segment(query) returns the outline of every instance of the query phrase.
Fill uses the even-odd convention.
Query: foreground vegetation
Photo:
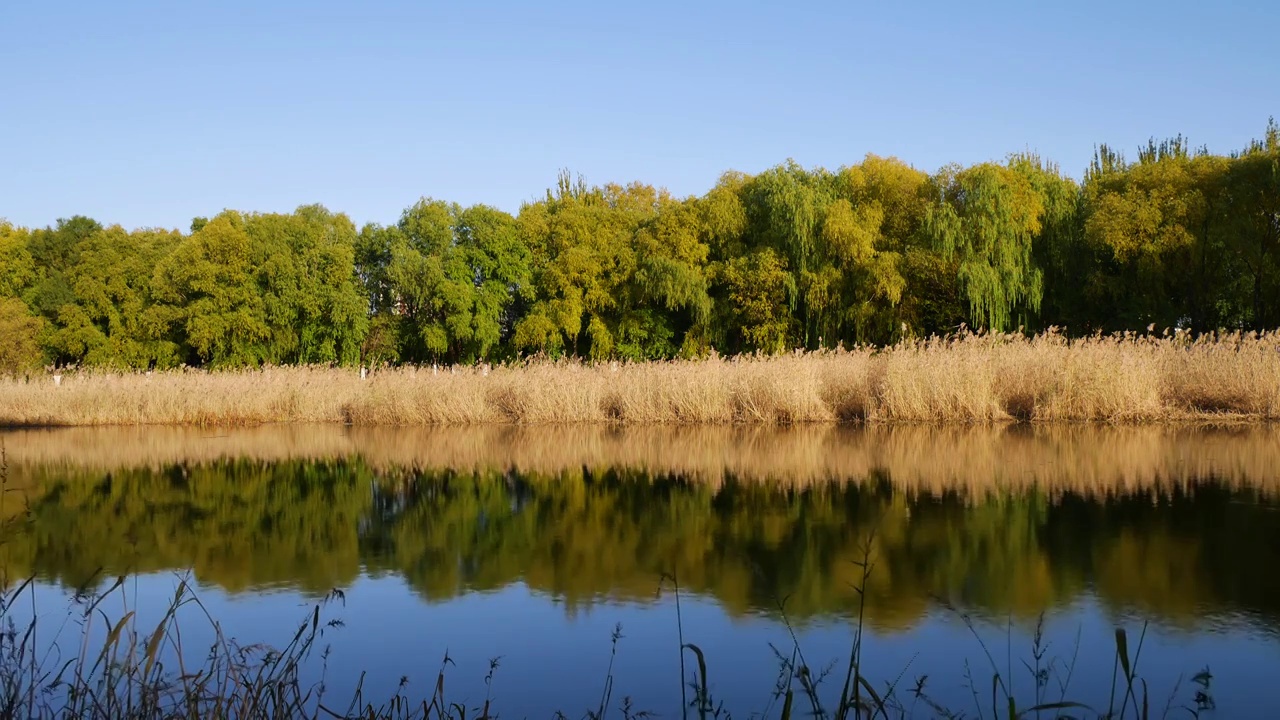
[[[376,698],[365,692],[363,673],[350,696],[339,697],[329,689],[330,633],[340,631],[342,620],[321,614],[341,592],[336,590],[313,608],[283,645],[243,644],[227,636],[183,579],[157,624],[143,626],[130,607],[122,576],[103,591],[77,593],[65,618],[46,629],[41,618],[14,621],[31,581],[0,595],[0,619],[7,627],[0,635],[0,713],[3,717],[114,720],[257,718],[404,720],[489,720],[503,713],[491,690],[500,659],[491,659],[483,697],[449,695],[451,657],[446,652],[427,694],[412,695],[405,675],[388,698]],[[1079,657],[1079,638],[1071,657],[1048,656],[1042,616],[1017,682],[1035,689],[1015,694],[1013,657],[1001,668],[969,616],[952,609],[970,630],[990,665],[974,668],[965,660],[961,677],[972,695],[972,708],[948,709],[930,694],[939,681],[923,676],[903,680],[908,668],[882,679],[864,674],[863,666],[876,666],[873,658],[864,658],[862,619],[857,615],[848,659],[813,667],[783,611],[782,620],[792,641],[781,648],[770,644],[779,665],[772,689],[764,677],[752,716],[768,720],[805,716],[823,720],[962,717],[969,709],[994,718],[1170,718],[1175,711],[1195,717],[1216,707],[1209,668],[1176,681],[1168,697],[1153,697],[1139,669],[1146,626],[1132,647],[1126,629],[1116,628],[1111,689],[1091,706],[1070,698],[1077,663],[1098,660]],[[670,699],[684,718],[731,719],[728,702],[741,707],[748,699],[717,697],[709,680],[718,670],[696,642],[697,627],[686,628],[680,612],[680,587],[666,576],[661,583],[675,594],[675,622],[679,629],[678,662],[682,684]],[[603,673],[599,703],[581,713],[583,720],[602,720],[611,715],[628,720],[651,717],[651,710],[637,707],[621,689],[627,681],[613,673],[623,628],[615,627],[609,661]],[[207,650],[184,647],[184,626],[193,616],[211,629],[213,639]],[[872,558],[864,553],[859,564],[863,583],[872,572]],[[126,609],[118,615],[105,610],[120,600]],[[588,678],[565,678],[566,687],[585,684]],[[553,717],[570,717],[560,710]]]
[[[973,335],[902,342],[886,349],[856,348],[783,355],[619,364],[537,360],[517,364],[384,369],[366,377],[363,371],[314,367],[212,372],[189,370],[156,373],[79,373],[66,376],[0,379],[0,426],[45,426],[156,424],[239,425],[266,423],[343,423],[355,425],[438,425],[576,423],[637,424],[794,424],[819,422],[914,423],[1238,421],[1280,419],[1280,332],[1197,336],[1179,332],[1160,335],[1123,334],[1070,340],[1053,332],[1030,338],[1017,334]]]
[[[871,157],[834,171],[786,163],[753,176],[730,171],[702,197],[676,198],[645,184],[590,186],[565,174],[543,199],[525,204],[516,216],[482,205],[467,207],[424,197],[392,224],[356,228],[349,218],[319,206],[304,206],[291,213],[226,212],[192,221],[189,231],[108,227],[78,215],[46,228],[19,228],[0,222],[0,375],[49,365],[125,369],[316,364],[450,364],[508,360],[533,354],[607,361],[689,357],[874,345],[950,333],[962,324],[995,332],[1062,327],[1072,336],[1155,327],[1202,331],[1280,328],[1280,128],[1273,120],[1259,140],[1227,156],[1192,149],[1181,136],[1140,148],[1135,162],[1102,145],[1079,184],[1033,154],[927,174],[892,158]]]

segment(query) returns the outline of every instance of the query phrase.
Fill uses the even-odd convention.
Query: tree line
[[[357,226],[345,215],[311,204],[288,214],[229,211],[192,221],[189,230],[125,229],[77,216],[31,230],[0,221],[0,372],[17,372],[51,364],[135,369],[198,366],[217,368],[306,363],[354,364],[501,361],[531,354],[636,360],[887,343],[969,327],[997,331],[1060,328],[1070,334],[1161,328],[1262,330],[1280,327],[1280,128],[1272,118],[1261,139],[1227,156],[1192,148],[1182,136],[1146,144],[1133,160],[1102,144],[1079,183],[1031,152],[968,167],[949,165],[930,175],[896,159],[874,156],[834,171],[787,162],[754,175],[728,171],[705,195],[682,198],[642,183],[593,185],[564,171],[541,200],[525,203],[515,215],[491,207],[424,198],[405,210],[395,224]]]

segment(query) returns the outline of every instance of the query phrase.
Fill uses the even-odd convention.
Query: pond
[[[515,717],[581,716],[604,705],[618,718],[621,702],[671,718],[694,698],[699,660],[681,642],[696,645],[705,658],[707,691],[733,717],[779,716],[778,679],[796,689],[798,708],[811,709],[795,667],[808,666],[823,708],[838,704],[851,649],[861,626],[861,674],[919,718],[934,715],[933,702],[969,717],[991,716],[993,680],[1022,707],[1066,698],[1102,710],[1125,694],[1115,631],[1124,629],[1133,673],[1144,681],[1153,715],[1216,703],[1218,717],[1272,717],[1280,701],[1280,428],[1089,427],[706,428],[506,427],[377,430],[321,425],[238,429],[132,428],[28,430],[1,433],[7,464],[0,515],[6,523],[0,559],[9,593],[6,622],[39,618],[39,643],[58,659],[82,646],[83,596],[125,580],[94,613],[114,619],[129,611],[149,632],[185,581],[201,604],[183,607],[183,631],[196,662],[214,637],[210,617],[240,642],[284,645],[320,606],[325,653],[308,670],[341,708],[359,683],[368,699],[432,695],[445,657],[449,700]],[[84,632],[101,637],[108,621],[99,619]]]

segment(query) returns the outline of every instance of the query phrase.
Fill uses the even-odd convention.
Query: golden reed
[[[156,373],[82,372],[0,380],[0,425],[9,427],[167,424],[227,426],[273,423],[338,423],[367,426],[581,423],[644,425],[669,424],[935,423],[1084,422],[1272,421],[1280,418],[1280,332],[1219,334],[1191,339],[1185,334],[1096,336],[1072,341],[1052,332],[1029,338],[1015,334],[970,334],[906,342],[889,347],[743,357],[619,364],[537,360],[498,366],[413,367],[375,370],[364,377],[358,370],[310,367],[211,372],[190,369]]]
[[[173,426],[29,429],[0,432],[14,487],[29,486],[37,478],[79,469],[101,472],[247,459],[265,463],[295,460],[360,460],[392,480],[406,471],[517,472],[549,478],[590,468],[640,470],[652,476],[673,476],[716,487],[730,480],[792,488],[821,487],[833,483],[887,483],[898,492],[929,496],[951,493],[976,500],[992,492],[1040,491],[1054,496],[1067,492],[1093,497],[1189,492],[1208,479],[1238,490],[1253,490],[1267,497],[1280,496],[1280,425],[1245,424],[1222,427],[1148,424],[1116,427],[1090,424],[940,426],[930,425],[679,426],[610,427],[605,425],[376,428],[314,424],[219,428]]]

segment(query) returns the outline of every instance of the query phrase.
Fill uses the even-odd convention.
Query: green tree
[[[870,343],[877,345],[971,326],[992,329],[1064,327],[1072,334],[1171,326],[1200,330],[1280,327],[1280,127],[1271,119],[1262,138],[1230,156],[1192,150],[1181,136],[1139,147],[1134,163],[1102,144],[1079,184],[1033,152],[1012,154],[1006,162],[946,167],[932,177],[894,158],[869,155],[834,172],[787,161],[755,175],[727,171],[703,196],[680,198],[645,183],[589,185],[562,172],[543,198],[523,205],[516,218],[495,208],[423,198],[389,227],[371,223],[358,230],[345,215],[311,204],[287,213],[227,213],[191,219],[190,234],[109,228],[80,215],[29,232],[0,221],[0,297],[19,297],[38,316],[40,352],[51,362],[134,368],[183,362],[218,367],[297,363],[471,362],[532,352],[636,360]]]
[[[44,358],[41,346],[41,337],[44,331],[45,322],[43,318],[33,314],[23,301],[14,297],[0,297],[0,376],[13,375],[39,368]]]
[[[533,295],[528,312],[516,325],[514,343],[518,349],[544,351],[554,354],[564,351],[604,358],[612,354],[616,340],[607,320],[607,313],[616,308],[622,285],[635,269],[635,254],[630,241],[638,209],[621,187],[588,188],[581,177],[574,183],[567,172],[560,174],[555,191],[548,190],[545,200],[524,205],[518,216],[521,232],[533,255]],[[584,348],[581,341],[585,334],[588,342]]]
[[[0,218],[0,298],[19,297],[37,278],[35,263],[29,248],[30,232],[23,228],[17,228]]]
[[[668,358],[681,353],[696,354],[704,350],[711,305],[705,269],[708,249],[700,237],[697,212],[693,200],[679,200],[652,186],[634,183],[625,187],[610,185],[603,189],[608,211],[599,218],[618,244],[615,250],[622,259],[612,270],[614,305],[599,310],[592,318],[592,353],[594,357],[617,356],[633,360]]]
[[[405,342],[404,357],[471,362],[488,357],[514,333],[513,307],[528,290],[530,280],[529,253],[513,216],[483,204],[467,208],[437,200],[424,199],[405,211],[397,228],[381,233],[390,249],[386,280],[397,303],[395,312],[402,313],[400,336]]]
[[[401,317],[398,313],[397,296],[389,275],[393,244],[400,236],[398,228],[368,222],[360,231],[356,239],[354,258],[355,271],[366,301],[371,324],[360,352],[364,361],[373,364],[398,362],[401,358],[401,348],[404,342],[401,336]]]
[[[356,229],[348,218],[317,205],[301,206],[292,214],[244,214],[227,210],[203,224],[157,264],[151,289],[161,310],[156,314],[176,327],[188,361],[222,367],[301,363],[350,364],[358,363],[369,324],[368,304],[355,267]]]
[[[727,261],[718,268],[718,279],[727,292],[729,322],[742,334],[740,340],[748,348],[773,353],[785,351],[791,333],[792,321],[786,299],[794,294],[792,276],[787,271],[784,260],[774,249],[765,247],[748,255]]]
[[[94,234],[102,230],[102,226],[92,219],[82,216],[74,216],[68,219],[59,219],[54,227],[34,230],[30,234],[28,246],[36,271],[35,281],[26,293],[27,303],[49,321],[56,321],[62,306],[74,301],[74,291],[67,274],[76,263],[81,245]]]
[[[521,235],[516,220],[509,214],[487,205],[474,205],[459,213],[457,224],[458,248],[465,262],[468,278],[474,286],[470,323],[464,342],[465,359],[486,358],[514,335],[517,301],[529,292],[531,280],[530,252]]]
[[[846,342],[886,343],[905,337],[952,332],[968,316],[968,307],[958,277],[958,261],[943,254],[922,230],[930,202],[931,185],[929,175],[896,159],[868,154],[860,164],[841,170],[837,192],[868,219],[881,218],[869,240],[880,262],[864,269],[852,268],[844,305],[852,310],[840,339]]]
[[[830,286],[834,273],[825,268],[821,244],[823,221],[833,197],[833,176],[824,170],[807,171],[791,159],[782,165],[772,168],[752,178],[745,188],[745,204],[749,224],[747,231],[751,247],[772,247],[783,260],[791,278],[787,285],[787,306],[794,322],[788,323],[795,336],[786,339],[785,344],[812,348],[817,340],[821,312],[828,303],[822,302],[831,296]],[[814,298],[824,307],[811,307],[810,291],[819,296]]]
[[[356,228],[346,215],[333,213],[319,205],[305,205],[290,214],[258,214],[245,216],[245,229],[250,241],[258,285],[264,300],[264,311],[272,333],[267,358],[272,363],[313,363],[353,365],[359,361],[361,344],[368,329],[368,309],[355,269]]]
[[[455,204],[425,199],[405,211],[400,221],[397,236],[392,242],[388,278],[403,311],[406,328],[401,337],[409,343],[405,355],[412,358],[460,359],[463,343],[471,338],[471,310],[474,306],[474,282],[469,278],[466,260],[458,250],[455,234],[455,221],[462,210]]]
[[[861,163],[841,170],[836,181],[837,200],[828,207],[822,233],[827,246],[826,252],[834,261],[840,283],[835,305],[835,324],[823,330],[829,346],[838,341],[848,343],[885,343],[894,340],[911,327],[901,305],[911,290],[904,256],[918,245],[917,237],[924,216],[928,176],[895,158],[883,158],[868,154]]]
[[[1039,230],[1033,237],[1033,263],[1044,272],[1043,296],[1036,324],[1043,327],[1045,318],[1087,331],[1089,327],[1087,309],[1084,304],[1079,280],[1092,270],[1096,261],[1083,242],[1081,190],[1075,181],[1063,175],[1056,164],[1044,160],[1034,153],[1025,152],[1011,155],[1008,165],[1011,170],[1025,178],[1043,205]]]
[[[218,215],[184,240],[156,266],[152,292],[171,320],[179,327],[184,346],[191,352],[191,361],[216,368],[258,365],[270,359],[271,329],[267,321],[264,298],[255,279],[250,239],[245,230],[245,218],[237,212],[228,211]]]
[[[142,230],[129,233],[117,225],[95,233],[81,244],[76,262],[66,274],[72,285],[73,301],[63,305],[58,312],[58,327],[49,342],[60,355],[89,366],[126,368],[171,367],[180,361],[178,344],[173,340],[168,312],[154,305],[151,290],[151,278],[159,261],[180,243],[180,233],[160,230]]]
[[[934,177],[934,201],[925,213],[925,230],[942,251],[958,259],[958,278],[968,299],[971,318],[975,326],[1000,331],[1010,328],[1015,320],[1038,310],[1043,290],[1043,273],[1034,261],[1033,242],[1041,228],[1044,200],[1025,175],[1007,167],[986,163],[963,169],[948,167]]]
[[[907,286],[900,312],[901,322],[906,335],[913,337],[948,334],[956,331],[962,323],[969,322],[970,306],[967,295],[959,280],[959,264],[956,256],[948,256],[928,247],[912,246],[903,255],[902,270]]]

